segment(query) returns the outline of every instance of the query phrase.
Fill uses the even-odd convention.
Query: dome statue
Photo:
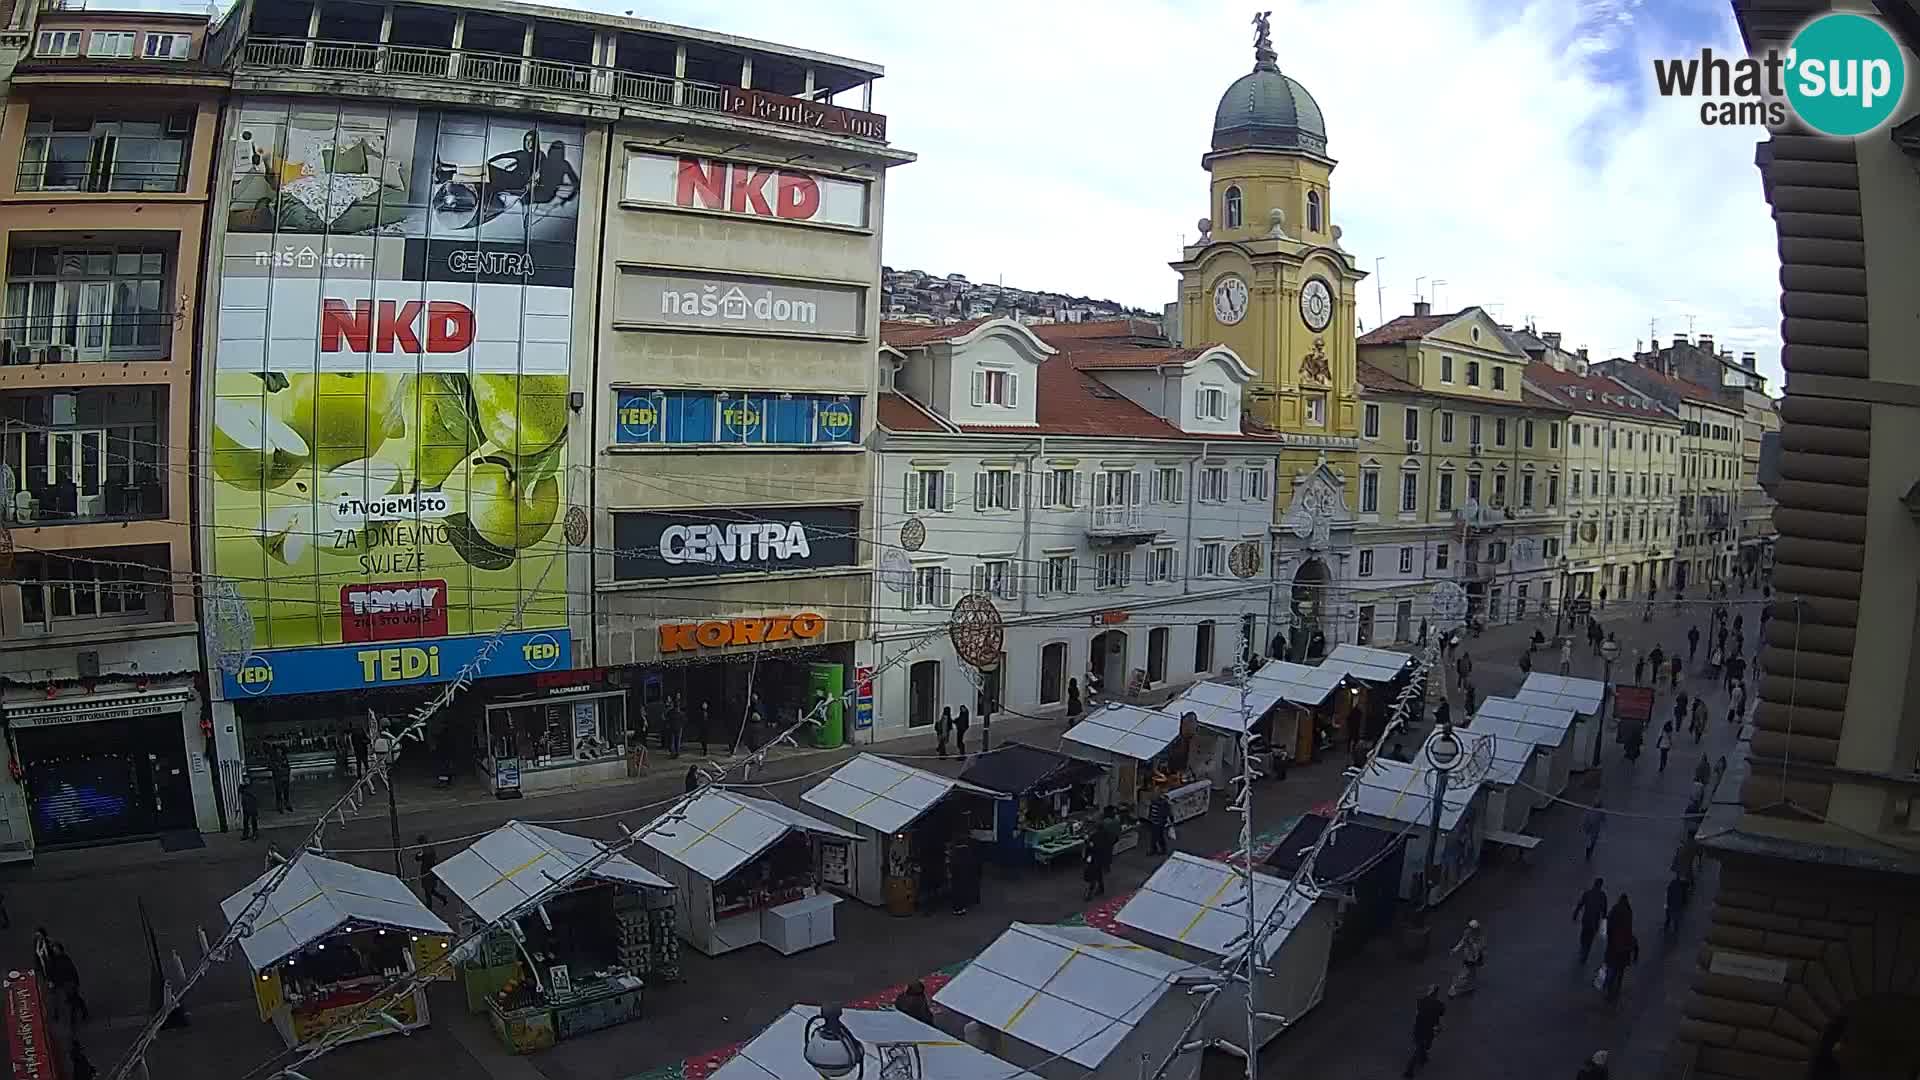
[[[1270,36],[1270,12],[1254,15],[1256,62],[1252,71],[1236,80],[1222,97],[1216,110],[1212,142],[1213,151],[1244,149],[1300,150],[1323,155],[1326,149],[1325,121],[1318,105],[1301,84],[1280,72]]]

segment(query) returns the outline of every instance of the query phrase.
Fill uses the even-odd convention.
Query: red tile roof
[[[1610,375],[1616,364],[1625,367],[1630,366],[1637,377],[1643,377],[1653,384],[1664,387],[1671,392],[1686,399],[1717,406],[1737,412],[1739,408],[1718,398],[1711,389],[1688,380],[1668,375],[1649,366],[1624,360],[1612,360],[1596,365],[1601,376]]]
[[[1570,411],[1570,403],[1556,399],[1534,387],[1525,385],[1523,379],[1522,390],[1522,404],[1538,407],[1554,409],[1560,411]]]
[[[1095,339],[1134,339],[1166,341],[1160,325],[1150,320],[1127,318],[1068,323],[1037,324],[1028,328],[1048,344]]]
[[[1152,368],[1170,364],[1183,364],[1192,360],[1206,351],[1205,347],[1180,349],[1100,344],[1077,344],[1070,342],[1053,343],[1061,356],[1068,358],[1073,366],[1084,369],[1123,369]]]
[[[881,428],[896,432],[938,433],[948,429],[916,404],[899,394],[883,392],[877,395],[877,422]]]
[[[1246,424],[1240,436],[1188,433],[1146,410],[1061,356],[1052,357],[1039,364],[1036,394],[1036,422],[1034,426],[970,424],[957,426],[965,433],[1024,435],[1038,434],[1099,436],[1152,439],[1244,439],[1274,442],[1278,436]],[[878,422],[886,430],[904,433],[935,433],[947,430],[901,394],[879,394]]]
[[[1466,312],[1420,316],[1409,315],[1397,317],[1372,331],[1359,337],[1356,342],[1361,345],[1389,344],[1420,339],[1434,332]]]
[[[1419,388],[1402,380],[1381,368],[1364,362],[1357,363],[1357,380],[1361,386],[1371,390],[1401,393],[1420,393]]]
[[[1581,412],[1610,414],[1645,419],[1673,419],[1647,395],[1598,375],[1581,375],[1556,369],[1547,362],[1531,362],[1524,369],[1524,379],[1559,405]],[[1651,407],[1643,408],[1628,402],[1646,401]]]
[[[962,336],[993,319],[989,316],[955,323],[939,325],[910,322],[882,322],[880,327],[882,343],[899,348],[908,348],[948,341]]]

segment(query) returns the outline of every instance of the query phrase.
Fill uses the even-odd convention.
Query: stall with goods
[[[385,987],[424,965],[444,961],[451,928],[418,900],[399,877],[307,853],[301,856],[271,893],[240,941],[243,956],[254,974],[253,985],[261,1019],[272,1023],[289,1046],[302,1046],[342,1024],[354,1023],[346,1041],[419,1029],[431,1021],[425,993],[420,989],[382,1009],[382,1018],[358,1015]],[[274,873],[270,871],[221,903],[227,920],[238,919]]]
[[[1404,859],[1417,857],[1408,852],[1402,831],[1376,828],[1349,820],[1321,848],[1312,868],[1312,878],[1320,886],[1323,903],[1330,898],[1336,906],[1337,916],[1331,955],[1337,959],[1357,954],[1376,934],[1390,927],[1398,907]],[[1298,820],[1266,859],[1266,867],[1279,877],[1291,879],[1329,824],[1328,817],[1310,813]]]
[[[1438,782],[1433,769],[1419,758],[1414,765],[1378,758],[1360,778],[1353,813],[1355,821],[1407,835],[1407,852],[1400,885],[1400,898],[1416,902],[1420,896],[1431,839],[1430,821]],[[1484,792],[1478,779],[1450,776],[1441,809],[1438,847],[1433,849],[1434,875],[1427,888],[1427,904],[1437,903],[1477,873],[1487,830]]]
[[[995,801],[1002,797],[987,789],[870,754],[860,754],[803,794],[802,800],[824,812],[827,819],[859,836],[866,842],[853,846],[851,863],[822,867],[822,885],[901,914],[917,911],[954,889],[978,888],[977,832],[991,838]],[[955,896],[955,907],[965,906],[966,896]]]
[[[1344,668],[1325,664],[1310,666],[1275,659],[1266,663],[1249,677],[1251,685],[1274,689],[1292,709],[1278,710],[1271,731],[1273,749],[1287,748],[1292,761],[1305,764],[1315,759],[1322,730],[1329,732],[1341,726],[1339,711],[1350,705],[1353,696],[1336,693],[1348,685]]]
[[[612,1026],[640,1015],[645,987],[679,980],[679,954],[672,884],[620,855],[598,861],[588,873],[504,927],[510,943],[484,942],[463,963],[462,977],[489,987],[484,1002],[496,1033],[510,1049],[524,1054],[576,1035]],[[597,841],[513,820],[431,870],[482,922],[494,923],[541,895],[552,883],[575,873],[604,851]]]
[[[1601,717],[1608,684],[1600,681],[1536,672],[1528,676],[1514,699],[1520,702],[1568,710],[1574,714],[1576,731],[1571,767],[1574,772],[1584,771],[1598,765],[1601,742]]]
[[[1111,702],[1091,712],[1064,732],[1062,748],[1068,754],[1108,766],[1112,780],[1114,800],[1128,817],[1144,819],[1153,800],[1164,793],[1175,806],[1175,822],[1204,813],[1210,804],[1212,781],[1191,771],[1197,722],[1183,722],[1182,714]]]
[[[1377,740],[1384,729],[1393,703],[1407,686],[1415,669],[1414,658],[1407,654],[1353,644],[1342,644],[1335,647],[1321,663],[1321,667],[1341,672],[1345,676],[1349,699],[1345,704],[1345,732],[1349,739]]]
[[[1277,746],[1291,758],[1295,747],[1299,710],[1286,703],[1278,686],[1248,680],[1245,686],[1221,682],[1198,682],[1163,707],[1164,712],[1181,717],[1184,725],[1191,716],[1192,750],[1189,759],[1190,770],[1212,790],[1231,790],[1243,773],[1241,737],[1250,732],[1254,737],[1253,752],[1261,771],[1266,773],[1273,746]]]
[[[1002,797],[994,805],[993,843],[996,854],[1004,861],[1050,863],[1063,856],[1078,856],[1112,800],[1109,774],[1101,765],[1020,743],[1007,743],[989,752],[978,754],[961,774],[961,780]]]
[[[734,1056],[709,1075],[710,1080],[821,1080],[822,1072],[806,1060],[805,1050],[810,1032],[817,1038],[830,1020],[839,1024],[844,1037],[855,1043],[865,1071],[853,1073],[854,1080],[1036,1080],[1032,1073],[1012,1070],[1006,1062],[896,1009],[842,1009],[825,1017],[816,1005],[795,1005],[737,1050]]]
[[[647,866],[674,885],[680,932],[697,950],[712,957],[762,942],[785,955],[835,940],[835,908],[840,898],[822,891],[823,879],[845,880],[858,835],[785,805],[718,788],[707,788],[681,809],[678,820],[664,820],[649,828],[635,853]]]

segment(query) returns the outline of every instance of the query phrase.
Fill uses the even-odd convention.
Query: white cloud
[[[1759,351],[1763,370],[1778,379],[1777,255],[1752,151],[1763,130],[1702,127],[1695,106],[1651,95],[1651,57],[1740,50],[1729,8],[1712,0],[1500,0],[1498,13],[1466,0],[1273,0],[1273,36],[1281,68],[1309,88],[1326,115],[1335,170],[1331,214],[1364,269],[1381,256],[1386,317],[1409,310],[1415,278],[1442,279],[1440,306],[1483,304],[1508,323],[1532,319],[1603,356],[1627,353],[1654,323],[1661,339],[1692,326],[1731,348]],[[876,2],[792,4],[745,0],[726,6],[669,4],[646,15],[879,62],[890,72],[876,87],[875,109],[888,115],[892,142],[921,156],[890,175],[886,252],[889,264],[1102,296],[1156,309],[1173,296],[1176,278],[1166,265],[1207,208],[1207,179],[1200,167],[1220,93],[1253,63],[1247,5],[1116,0],[1099,6],[994,1],[944,8]],[[1375,281],[1361,284],[1360,319],[1376,324]]]

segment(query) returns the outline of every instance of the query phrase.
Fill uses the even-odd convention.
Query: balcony
[[[23,553],[17,556],[11,580],[20,586],[20,622],[0,628],[0,636],[36,636],[54,634],[88,633],[121,625],[168,621],[172,607],[168,554],[165,546],[137,546],[81,550],[62,553]]]
[[[171,313],[146,313],[81,315],[77,313],[58,317],[28,317],[0,319],[0,366],[51,364],[82,362],[129,362],[162,360],[168,357],[175,318]]]
[[[118,389],[8,394],[0,400],[0,520],[11,526],[35,527],[165,518],[165,392],[152,387],[126,387]]]
[[[1141,508],[1136,505],[1093,506],[1089,511],[1087,534],[1090,541],[1096,544],[1144,544],[1159,536],[1162,530],[1158,527],[1146,523]]]
[[[102,193],[125,194],[178,193],[186,191],[186,160],[195,122],[192,111],[142,116],[130,109],[128,115],[104,116],[34,113],[29,119],[16,174],[15,191],[25,193]]]
[[[176,315],[171,305],[171,253],[163,244],[131,241],[123,242],[17,244],[8,251],[4,317],[0,320],[0,364],[15,365],[93,361],[122,362],[160,360],[170,356]]]
[[[1499,569],[1499,563],[1487,561],[1467,560],[1462,563],[1462,579],[1469,582],[1488,582],[1495,578]]]

